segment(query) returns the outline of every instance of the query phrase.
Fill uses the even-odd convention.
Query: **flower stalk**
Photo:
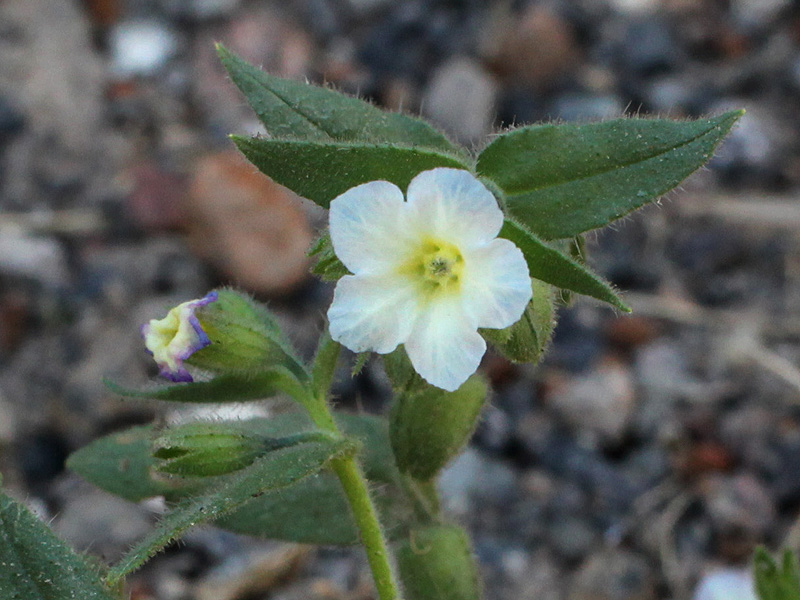
[[[335,472],[341,483],[354,517],[367,557],[380,600],[401,600],[400,588],[391,560],[387,542],[365,477],[361,468],[354,456],[344,456],[331,461],[331,468]],[[321,429],[337,435],[342,435],[334,419],[328,402],[329,390],[326,385],[325,389],[317,389],[313,401],[308,406],[309,414],[316,425]],[[326,346],[327,362],[334,365],[341,346],[328,338]],[[324,378],[328,383],[331,378]]]

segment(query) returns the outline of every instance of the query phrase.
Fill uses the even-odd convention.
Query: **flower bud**
[[[264,439],[256,436],[246,434],[232,427],[217,423],[204,422],[189,424],[164,431],[153,443],[153,455],[156,459],[155,468],[160,473],[171,475],[201,477],[224,475],[241,469],[250,465],[254,460],[268,449]]]
[[[159,365],[162,375],[176,382],[189,382],[194,380],[184,364],[217,374],[255,372],[276,364],[281,364],[297,372],[302,369],[294,357],[275,320],[264,307],[245,295],[229,289],[211,291],[205,298],[184,303],[172,309],[164,319],[151,321],[141,328],[146,347]]]

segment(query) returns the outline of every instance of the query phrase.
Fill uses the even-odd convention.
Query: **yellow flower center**
[[[460,289],[464,268],[464,259],[458,247],[451,243],[435,239],[424,239],[418,250],[400,267],[400,273],[412,279],[426,297],[448,293],[456,293]]]

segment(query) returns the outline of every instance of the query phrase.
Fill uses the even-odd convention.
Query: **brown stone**
[[[305,280],[308,274],[309,263],[306,253],[312,241],[313,234],[300,200],[297,196],[260,173],[236,153],[226,152],[205,157],[198,161],[188,200],[190,241],[197,253],[204,257],[229,278],[233,284],[265,295],[278,295],[290,292]]]
[[[538,6],[533,6],[522,14],[516,25],[499,46],[498,53],[493,62],[498,74],[515,83],[537,87],[545,87],[576,63],[577,51],[573,32],[569,24],[551,10]]]

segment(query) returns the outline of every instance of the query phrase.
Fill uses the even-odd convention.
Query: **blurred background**
[[[271,405],[250,405],[230,411],[169,410],[151,404],[118,400],[103,388],[102,376],[137,385],[157,374],[137,335],[140,324],[217,285],[233,283],[268,301],[303,355],[312,353],[333,288],[309,278],[305,252],[326,214],[267,180],[236,155],[227,133],[257,133],[260,126],[215,59],[216,40],[277,75],[331,85],[394,110],[420,112],[461,142],[478,149],[497,128],[536,121],[586,121],[638,114],[685,118],[745,107],[748,112],[709,166],[661,203],[588,237],[591,264],[623,290],[635,313],[625,317],[584,298],[562,311],[551,353],[539,367],[515,366],[489,353],[482,368],[496,387],[474,442],[443,477],[442,491],[453,516],[470,529],[485,578],[487,599],[587,600],[747,599],[747,564],[755,544],[799,546],[800,538],[800,264],[800,3],[790,0],[574,0],[570,1],[390,0],[5,0],[0,3],[0,467],[6,488],[37,511],[72,545],[112,562],[151,527],[164,503],[130,504],[99,491],[62,468],[67,454],[103,434],[156,418],[174,421],[204,415],[268,415]],[[370,574],[360,550],[319,549],[255,540],[209,528],[193,532],[129,580],[134,600],[370,599]],[[377,360],[353,380],[345,367],[337,393],[344,408],[381,412],[390,388]]]

